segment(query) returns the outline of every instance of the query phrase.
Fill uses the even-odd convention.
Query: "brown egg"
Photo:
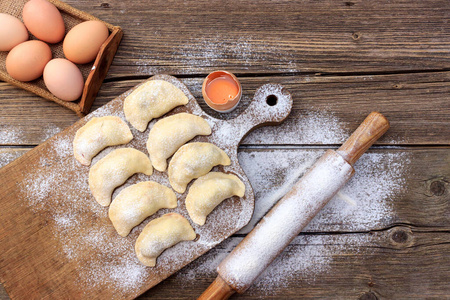
[[[36,79],[42,75],[45,65],[51,60],[52,54],[49,46],[44,42],[36,40],[31,40],[22,43],[13,48],[6,57],[6,69],[9,75],[15,79],[21,81],[30,81]]]
[[[75,63],[80,64],[89,63],[95,59],[102,45],[108,37],[109,33],[108,29],[104,23],[100,21],[87,21],[74,26],[67,34],[63,43],[63,50],[66,58]]]
[[[0,51],[9,51],[17,45],[27,40],[29,36],[26,28],[22,22],[18,19],[13,16],[8,14],[0,13]]]
[[[58,43],[63,39],[65,32],[65,28],[64,21],[58,9],[51,3],[45,0],[31,0],[25,4],[23,10],[22,15],[24,23],[27,28],[34,36],[43,41],[50,43]]]
[[[43,75],[44,81],[46,86],[51,93],[62,100],[69,101],[77,100],[81,95],[83,90],[84,84],[82,73],[75,64],[66,59],[61,58],[57,58],[50,61],[45,67]]]

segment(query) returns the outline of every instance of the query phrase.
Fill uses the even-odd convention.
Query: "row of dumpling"
[[[229,165],[230,161],[225,152],[210,143],[191,143],[178,148],[198,134],[210,134],[211,130],[207,122],[200,117],[188,114],[177,114],[157,122],[150,132],[147,148],[156,163],[153,163],[155,168],[162,171],[166,169],[166,160],[176,151],[169,166],[169,177],[172,187],[178,192],[183,193],[191,180],[200,177],[193,184],[186,199],[186,204],[189,214],[195,223],[203,225],[208,214],[223,200],[234,195],[244,196],[245,186],[236,176],[217,172],[207,173],[217,164]],[[118,233],[124,237],[136,226],[162,208],[175,208],[177,204],[176,195],[171,189],[155,182],[146,181],[128,187],[121,191],[109,207],[109,216]],[[96,200],[103,206],[109,205],[113,191],[135,173],[152,174],[152,161],[143,153],[133,148],[121,148],[113,151],[97,162],[89,171],[89,185]],[[187,220],[179,214],[171,213],[150,221],[136,240],[136,255],[145,265],[154,266],[156,262],[156,257],[166,249],[183,240],[193,240],[196,234]],[[93,157],[106,147],[129,143],[133,137],[126,123],[118,117],[108,116],[92,119],[77,132],[74,142],[74,155],[83,165],[89,165]],[[168,94],[164,88],[152,96],[158,98],[158,94]],[[181,91],[169,83],[161,81],[170,85],[184,95]],[[148,88],[143,90],[149,96]]]
[[[163,172],[167,170],[167,159],[173,155],[168,170],[169,180],[173,189],[179,193],[184,193],[189,182],[199,177],[192,185],[186,199],[186,207],[191,218],[194,222],[200,225],[204,224],[207,216],[214,208],[224,200],[234,195],[242,197],[245,191],[245,186],[239,178],[234,175],[215,172],[208,174],[215,165],[230,165],[230,160],[227,154],[215,145],[208,143],[194,143],[184,144],[198,135],[211,135],[211,129],[208,123],[201,117],[185,113],[180,113],[158,120],[151,129],[146,146],[153,166],[157,170]],[[124,101],[124,114],[131,125],[141,132],[145,131],[150,121],[163,115],[177,106],[184,105],[189,101],[185,94],[171,83],[161,80],[152,80],[145,83],[132,92]]]
[[[101,160],[90,170],[90,186],[96,200],[103,206],[108,206],[111,201],[111,195],[116,187],[123,184],[134,173],[140,172],[150,175],[152,171],[146,165],[152,164],[158,171],[165,171],[167,167],[166,159],[179,149],[171,161],[169,169],[169,179],[174,190],[183,194],[187,185],[191,180],[207,174],[215,165],[230,165],[230,159],[224,151],[210,143],[192,143],[181,146],[197,135],[206,135],[211,133],[211,129],[208,123],[201,117],[185,113],[180,113],[157,121],[150,131],[147,144],[147,149],[150,155],[151,164],[142,152],[131,149],[114,151]],[[106,146],[128,143],[133,137],[131,132],[126,123],[118,117],[108,116],[100,118],[93,118],[77,132],[74,142],[74,150],[75,156],[82,164],[89,165],[93,157]],[[126,98],[125,103],[130,99],[148,99],[163,94],[161,91],[166,91],[171,89],[161,89],[160,84],[168,85],[185,97],[184,93],[170,83],[163,81],[154,80],[142,85]],[[193,189],[200,191],[208,185],[210,181],[227,180],[241,181],[235,176],[220,174],[211,175],[196,182]],[[188,210],[194,221],[200,225],[204,224],[206,216],[200,216],[192,196],[188,195]],[[106,179],[98,174],[110,174],[111,161],[128,166],[124,168],[119,165],[114,168],[120,169],[116,180]],[[152,90],[160,91],[151,97],[149,95]],[[234,189],[244,185],[234,184]],[[147,163],[140,164],[139,160]],[[166,98],[171,99],[167,93]],[[210,196],[215,196],[216,192]]]

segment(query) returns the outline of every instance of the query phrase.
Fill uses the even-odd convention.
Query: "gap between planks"
[[[450,72],[450,68],[444,68],[440,69],[427,69],[405,70],[388,71],[362,72],[300,72],[302,71],[294,72],[288,72],[256,73],[233,73],[238,77],[245,77],[249,78],[266,77],[276,76],[281,77],[309,76],[326,77],[335,77],[370,76],[397,75],[420,74],[446,72]],[[146,74],[146,75],[107,77],[104,81],[105,83],[132,80],[143,80],[156,74]],[[209,74],[205,73],[197,73],[195,74],[174,74],[177,78],[186,79],[204,78]]]
[[[383,228],[370,230],[366,230],[360,231],[362,230],[350,231],[327,231],[315,232],[317,231],[311,232],[302,232],[297,236],[310,236],[333,235],[343,235],[362,234],[366,234],[381,233],[391,231],[397,229],[404,228],[408,228],[414,230],[415,232],[435,234],[448,233],[450,234],[450,227],[423,226],[407,223],[398,222],[400,223],[395,223]],[[243,238],[248,234],[235,234],[231,237],[239,237]]]
[[[243,144],[238,147],[238,150],[297,150],[313,150],[336,149],[340,147],[340,144],[325,144],[321,145],[295,144],[269,144],[265,145],[253,144]],[[371,146],[370,150],[402,150],[409,151],[422,150],[445,149],[450,149],[450,144],[437,145],[429,144],[419,144],[413,145],[409,144],[387,145],[382,144],[380,145],[375,145]],[[0,150],[27,151],[39,146],[39,144],[4,144],[0,146]]]

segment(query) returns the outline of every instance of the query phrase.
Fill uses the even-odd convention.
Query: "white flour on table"
[[[353,231],[366,231],[379,228],[385,223],[395,219],[394,199],[406,190],[404,176],[409,171],[410,155],[399,149],[394,149],[388,152],[384,150],[365,153],[355,165],[356,174],[314,219],[305,229],[304,232],[343,231],[351,232],[338,237],[327,235],[301,235],[295,238],[292,244],[276,259],[247,292],[251,294],[276,294],[277,289],[285,287],[294,279],[305,284],[313,283],[319,275],[331,271],[334,257],[348,253],[357,253],[359,249],[372,244],[370,237],[365,234],[351,233]],[[314,162],[323,154],[326,150],[278,149],[261,151],[246,149],[239,153],[240,162],[250,181],[255,192],[255,210],[254,215],[248,226],[244,227],[239,233],[248,233],[261,218],[298,180]],[[217,248],[179,272],[176,276],[191,285],[196,273],[212,277],[217,274],[216,267],[241,240],[236,238],[223,244],[224,249]],[[328,131],[324,143],[346,137],[343,132],[338,131],[336,136]],[[326,122],[330,118],[326,118],[321,121],[325,131],[333,126],[335,119],[331,117],[331,124]]]
[[[52,145],[51,153],[60,160],[56,166],[42,158],[38,163],[40,167],[36,173],[27,175],[21,186],[24,198],[36,211],[48,211],[54,222],[55,236],[63,245],[63,253],[68,259],[80,262],[80,283],[93,289],[99,288],[102,284],[111,285],[124,291],[133,291],[148,280],[147,269],[136,259],[133,249],[134,243],[129,239],[120,239],[118,243],[110,243],[111,226],[107,226],[102,220],[107,220],[107,211],[92,199],[87,182],[87,174],[81,173],[69,182],[64,175],[79,164],[73,157],[71,140],[63,137]],[[355,166],[356,175],[341,191],[341,198],[335,197],[317,216],[304,231],[311,232],[323,230],[324,226],[330,231],[349,231],[374,229],[388,219],[395,218],[393,199],[405,189],[403,177],[408,170],[409,156],[400,150],[366,153]],[[256,204],[254,218],[251,222],[255,224],[275,202],[282,197],[324,151],[297,149],[275,149],[271,151],[260,151],[247,149],[239,152],[240,162],[254,188]],[[301,277],[305,283],[313,282],[317,276],[324,272],[330,271],[334,256],[371,244],[365,235],[347,236],[348,242],[337,245],[325,239],[330,237],[302,235],[294,239],[295,246],[290,246],[266,271],[248,292],[269,292],[277,286],[287,286],[291,278]],[[282,129],[267,128],[246,138],[247,143],[270,143],[276,140],[284,144],[297,133],[295,142],[331,144],[342,143],[350,133],[344,131],[345,125],[331,114],[310,112],[303,119],[292,122],[288,120],[286,134],[279,135]],[[214,276],[217,265],[236,245],[240,238],[235,238],[222,244],[221,248],[217,248],[183,269],[176,275],[187,285],[194,284],[196,275]],[[87,231],[78,225],[88,220],[87,214],[93,215],[100,220]],[[57,199],[50,212],[45,202],[55,193],[67,195],[65,199]],[[148,130],[143,135],[132,129],[135,138],[132,143],[145,145]],[[78,257],[82,249],[105,249],[92,257]],[[91,116],[111,114],[124,118],[123,112],[114,113],[106,108],[99,108]],[[170,264],[166,257],[184,255],[180,250],[167,249],[168,255],[160,262]],[[0,141],[7,144],[10,139],[15,140],[19,132],[11,132]],[[110,152],[114,148],[106,148],[92,163]],[[198,247],[207,245],[209,241],[202,240]],[[139,180],[150,179],[141,174]],[[120,261],[112,260],[120,254]],[[245,234],[252,226],[242,230]],[[11,160],[6,154],[4,160]]]
[[[270,126],[258,128],[254,132],[244,139],[243,143],[248,144],[289,144],[287,145],[298,144],[304,145],[311,144],[342,144],[348,138],[351,133],[344,130],[346,124],[332,113],[328,112],[308,111],[301,115],[299,119],[287,118],[282,124],[278,125],[276,129]]]
[[[0,127],[0,145],[5,144],[15,144],[23,139],[24,133],[23,131],[13,126],[3,125],[1,126]]]
[[[408,171],[410,160],[409,155],[401,151],[383,153],[374,152],[365,153],[355,165],[356,174],[339,192],[353,201],[349,202],[336,195],[319,213],[304,230],[304,232],[358,232],[381,228],[383,224],[395,218],[394,203],[395,196],[403,192],[405,188],[404,174]],[[251,289],[258,289],[268,293],[276,290],[277,286],[287,285],[294,277],[306,283],[313,282],[317,276],[330,270],[333,257],[348,253],[354,253],[359,248],[371,244],[370,238],[364,234],[339,235],[337,239],[341,244],[333,244],[333,236],[315,236],[301,235],[295,239],[293,243],[300,242],[303,246],[290,247],[272,264]],[[285,179],[279,180],[285,184],[280,188],[269,175],[261,174],[257,176],[250,176],[250,180],[255,189],[269,185],[274,188],[257,198],[254,218],[251,222],[256,223],[276,201],[279,195],[284,195],[298,179],[298,174],[307,169],[310,161],[322,155],[322,152],[306,150],[285,150],[271,152],[241,152],[241,161],[245,161],[244,170],[248,169],[247,165],[263,165],[276,167],[280,161],[289,161],[291,166],[300,165],[299,169],[292,168],[285,170]],[[308,240],[318,241],[314,244],[310,244]],[[322,243],[320,239],[328,239]],[[253,155],[253,159],[246,157]]]
[[[238,38],[231,36],[228,38],[208,36],[209,37],[195,37],[189,38],[189,41],[180,41],[180,44],[173,48],[167,53],[170,57],[169,62],[177,61],[181,66],[186,65],[191,66],[182,73],[196,73],[209,67],[213,68],[217,68],[217,61],[234,61],[239,63],[239,68],[244,70],[253,68],[255,61],[265,61],[267,58],[264,53],[270,52],[273,63],[265,67],[274,70],[285,72],[296,72],[299,68],[296,63],[294,57],[289,50],[290,45],[283,45],[276,37],[269,43],[248,35],[244,36],[242,35]],[[136,62],[138,72],[145,74],[155,74],[168,73],[171,68],[171,64],[155,66],[152,55],[147,48],[137,52],[140,58]],[[160,39],[160,44],[165,44],[163,35]]]
[[[8,164],[22,155],[25,152],[14,151],[16,152],[6,151],[6,149],[4,150],[0,150],[0,168]]]
[[[47,123],[43,129],[44,133],[43,141],[44,140],[46,140],[52,137],[57,134],[63,130],[64,129],[54,124],[50,123],[48,123],[48,125]]]
[[[393,218],[394,213],[392,200],[393,196],[405,190],[404,174],[410,162],[409,155],[400,150],[390,152],[384,151],[365,153],[355,165],[355,175],[316,217],[307,227],[305,231],[314,231],[323,230],[324,226],[330,227],[330,232],[340,223],[338,230],[345,231],[361,231],[374,229],[388,218]],[[319,150],[282,149],[270,151],[240,151],[239,156],[241,165],[249,178],[255,192],[256,202],[254,215],[248,226],[243,228],[239,233],[247,233],[283,195],[287,193],[306,171],[325,151]],[[351,200],[344,199],[343,195]]]

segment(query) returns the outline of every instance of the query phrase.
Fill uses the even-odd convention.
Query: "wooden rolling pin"
[[[217,269],[219,275],[198,299],[202,300],[209,299],[227,299],[236,292],[242,293],[248,289],[254,281],[329,201],[345,184],[354,174],[353,165],[372,144],[388,130],[389,122],[383,115],[377,112],[372,112],[349,138],[337,151],[328,150],[293,187],[266,215],[229,255],[221,262]]]

